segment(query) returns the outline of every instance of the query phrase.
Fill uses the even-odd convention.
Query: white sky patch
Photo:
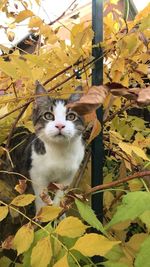
[[[35,0],[27,0],[25,1],[29,4],[28,9],[33,11],[34,14],[40,17],[47,23],[53,21],[63,14],[73,2],[73,0],[41,0],[41,4],[37,5]],[[0,28],[0,44],[1,44],[9,48],[10,48],[16,45],[30,34],[27,26],[28,24],[29,19],[26,19],[17,25],[15,29],[9,29],[15,33],[15,37],[13,41],[11,42],[10,42],[7,37],[6,32],[1,26]],[[0,25],[4,26],[7,28],[11,22],[13,22],[14,19],[7,18],[4,12],[0,12]],[[24,10],[24,8],[19,0],[10,0],[10,5],[9,9],[12,11],[16,11],[14,5],[16,3],[18,7],[18,11]],[[148,0],[133,0],[134,3],[138,10],[142,10],[150,1]],[[78,8],[85,5],[85,4],[89,3],[90,0],[76,0],[75,4],[78,4]],[[72,8],[68,11],[71,12]]]
[[[31,10],[36,15],[43,19],[46,23],[51,23],[49,22],[53,21],[63,14],[73,2],[73,0],[41,0],[41,4],[37,6],[36,1],[25,0],[28,4],[28,9]],[[15,33],[15,37],[13,41],[11,43],[8,39],[4,29],[0,27],[0,36],[1,36],[0,40],[0,44],[1,44],[9,48],[14,46],[19,42],[25,38],[29,33],[28,27],[27,27],[29,19],[26,19],[17,25],[15,29],[9,29]],[[20,2],[16,0],[10,0],[9,11],[19,11],[24,10],[24,8]],[[0,25],[7,27],[8,27],[9,24],[13,22],[14,18],[7,18],[4,12],[0,12]],[[75,4],[79,4],[79,2],[83,5],[88,0],[77,0]],[[19,9],[15,9],[14,3],[15,4],[17,4],[18,8]],[[72,6],[71,8],[73,8],[73,4]],[[69,10],[71,13],[71,9]]]
[[[141,11],[145,6],[146,8],[146,4],[147,6],[149,2],[150,4],[150,1],[148,0],[133,0],[134,4],[136,7],[138,11]]]

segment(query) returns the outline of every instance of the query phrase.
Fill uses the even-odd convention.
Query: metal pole
[[[92,0],[92,26],[94,33],[93,45],[97,45],[97,47],[93,47],[92,51],[92,55],[96,58],[102,57],[101,58],[101,59],[96,62],[94,68],[92,72],[92,85],[99,85],[103,83],[103,64],[102,51],[99,45],[99,42],[103,40],[103,0]],[[92,143],[92,187],[103,183],[103,148],[102,135],[102,131],[94,140]],[[96,214],[98,218],[102,221],[103,215],[103,197],[102,193],[100,193],[92,196],[92,207]],[[102,125],[102,119],[103,115],[102,108],[97,109],[97,116]]]
[[[92,71],[92,85],[99,85],[103,83],[103,64],[102,51],[100,45],[99,47],[99,42],[103,40],[103,0],[92,0],[92,26],[94,33],[93,45],[97,45],[97,47],[93,47],[92,51],[92,55],[96,58],[102,57],[101,58],[101,59],[96,62],[94,67]],[[92,181],[91,183],[92,187],[103,183],[103,149],[102,132],[93,140],[92,145],[92,177]],[[98,219],[102,222],[103,218],[103,196],[102,192],[97,194],[93,195],[91,200],[92,202],[92,207],[96,214]],[[97,116],[102,126],[103,114],[102,107],[97,110]],[[102,262],[102,258],[98,256],[93,257],[93,263],[98,263]]]

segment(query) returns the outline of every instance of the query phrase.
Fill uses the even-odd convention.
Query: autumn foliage
[[[57,20],[49,25],[44,22],[41,18],[34,14],[29,3],[22,1],[23,5],[22,11],[16,10],[13,14],[9,9],[9,1],[3,0],[0,4],[0,9],[13,19],[6,30],[7,36],[11,42],[14,38],[13,29],[21,22],[28,18],[28,25],[30,32],[39,37],[34,53],[30,54],[16,46],[10,54],[8,48],[0,45],[3,53],[0,58],[0,126],[1,130],[0,137],[1,174],[0,185],[0,229],[5,229],[5,237],[1,234],[0,266],[49,267],[99,266],[92,262],[92,256],[104,256],[101,266],[112,267],[149,267],[150,227],[150,197],[149,193],[150,183],[150,159],[149,155],[150,141],[149,119],[150,105],[149,60],[150,46],[149,42],[150,36],[150,4],[131,21],[127,20],[127,15],[117,9],[117,0],[107,1],[104,6],[104,40],[101,44],[103,49],[104,65],[104,85],[98,86],[91,86],[91,70],[94,66],[95,59],[91,55],[93,34],[90,22],[75,23],[68,29],[66,25],[61,24],[57,26]],[[43,207],[35,217],[26,215],[26,207],[34,203],[35,195],[26,193],[28,179],[20,175],[20,179],[14,187],[3,178],[5,174],[10,179],[18,174],[12,172],[13,163],[10,157],[10,150],[9,145],[15,126],[24,126],[33,132],[31,117],[32,104],[35,96],[35,80],[43,84],[51,96],[67,98],[71,93],[75,93],[78,86],[83,86],[82,96],[79,101],[72,104],[72,108],[84,115],[87,128],[90,132],[87,138],[87,147],[99,133],[102,127],[97,119],[95,110],[103,104],[104,111],[103,124],[103,139],[105,151],[104,174],[104,184],[92,189],[89,184],[90,168],[90,157],[86,158],[82,169],[77,178],[82,177],[80,184],[80,190],[68,190],[62,207],[56,207],[49,205]],[[104,192],[104,222],[99,221],[88,203],[89,195],[96,192]],[[70,32],[69,45],[58,32],[63,28]],[[4,226],[6,222],[12,227],[19,218],[12,235],[7,234],[7,230]],[[59,221],[60,218],[68,209],[70,213],[67,217]],[[3,157],[7,158],[8,165],[3,169]],[[143,110],[149,115],[143,118]],[[62,186],[60,185],[52,184],[52,188]],[[133,109],[138,111],[140,115],[137,116]],[[36,4],[40,5],[40,1],[36,0]],[[12,259],[11,253],[13,249],[14,254]]]

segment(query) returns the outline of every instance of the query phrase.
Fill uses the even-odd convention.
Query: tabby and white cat
[[[16,149],[12,150],[12,159],[15,165],[15,171],[22,173],[31,179],[34,192],[36,196],[35,204],[36,206],[36,213],[45,204],[40,197],[40,195],[46,187],[47,188],[50,182],[56,182],[68,186],[71,184],[76,173],[79,168],[84,156],[84,144],[82,138],[82,133],[84,129],[84,123],[82,117],[66,106],[68,102],[73,100],[73,96],[69,100],[53,99],[46,95],[46,90],[39,83],[36,88],[36,94],[35,103],[33,109],[33,122],[35,129],[35,134],[27,133],[24,132],[13,140],[13,146],[20,142],[20,146],[16,146]],[[63,194],[59,189],[54,199],[54,205],[58,205]]]

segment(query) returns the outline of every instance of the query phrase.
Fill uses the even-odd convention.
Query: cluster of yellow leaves
[[[134,20],[126,23],[126,25],[124,21],[121,13],[117,12],[115,5],[108,2],[105,8],[107,10],[109,5],[109,12],[104,19],[104,28],[105,32],[103,45],[106,53],[106,62],[104,65],[104,79],[105,83],[112,82],[119,83],[128,88],[132,84],[138,83],[143,88],[144,84],[141,76],[148,76],[148,65],[147,63],[149,59],[149,16],[150,4],[142,11],[136,16]]]
[[[43,232],[46,235],[36,240],[36,233],[34,233],[34,222],[23,225],[17,232],[14,237],[8,237],[5,244],[1,245],[7,249],[13,248],[11,249],[17,250],[17,255],[27,252],[31,253],[30,254],[29,262],[31,267],[46,267],[53,259],[54,255],[56,259],[54,265],[55,266],[63,266],[60,264],[64,263],[63,267],[69,266],[68,257],[72,258],[74,262],[78,262],[75,256],[75,251],[80,252],[83,256],[90,257],[96,255],[105,256],[112,248],[120,243],[120,241],[113,240],[109,239],[102,235],[93,233],[87,234],[85,230],[91,226],[85,225],[78,217],[69,216],[61,221],[56,228],[49,231],[45,228],[41,227]],[[62,209],[58,207],[48,206],[42,208],[37,218],[42,222],[47,222],[55,219],[59,214]],[[15,205],[20,207],[25,206],[31,203],[32,201],[31,195],[23,195],[18,197],[11,202],[11,205]],[[57,259],[56,253],[59,249],[53,251],[53,239],[56,243],[56,245],[60,245],[63,249],[63,253],[60,258]],[[8,212],[8,207],[2,206],[0,208],[0,219],[3,220],[7,216]],[[73,245],[69,249],[63,242],[61,238],[66,237],[74,239]],[[92,224],[97,221],[98,223],[96,227],[100,224],[96,217],[92,211],[90,211],[90,207],[86,207],[88,212],[89,210],[93,220]],[[80,209],[81,215],[83,212],[81,208],[85,206],[78,201],[78,205],[80,205]],[[84,211],[85,217],[86,221],[88,219],[89,213]],[[90,216],[89,219],[90,222]],[[1,264],[1,258],[0,261]]]

